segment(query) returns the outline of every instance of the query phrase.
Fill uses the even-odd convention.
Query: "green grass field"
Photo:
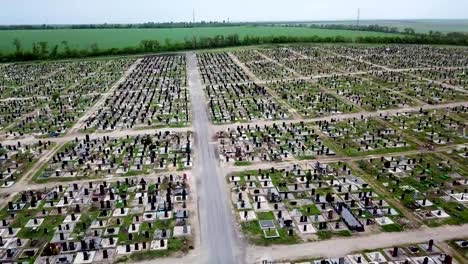
[[[16,37],[21,40],[25,50],[30,50],[33,42],[47,41],[50,47],[56,44],[60,44],[65,39],[71,48],[89,48],[93,43],[97,43],[99,48],[121,48],[131,46],[137,46],[141,40],[148,39],[154,39],[159,40],[162,44],[167,39],[174,41],[183,41],[186,39],[192,39],[193,36],[202,37],[212,37],[216,35],[228,35],[237,33],[241,38],[247,35],[256,36],[308,36],[317,35],[322,37],[335,36],[341,36],[353,38],[359,36],[385,36],[392,35],[383,33],[341,30],[316,29],[296,27],[267,27],[240,26],[236,27],[220,27],[159,29],[69,29],[47,30],[10,30],[0,31],[0,52],[6,53],[10,53],[14,51],[13,41]]]

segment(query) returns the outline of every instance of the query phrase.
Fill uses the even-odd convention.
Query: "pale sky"
[[[108,23],[138,23],[145,22],[192,21],[192,9],[195,8],[196,20],[210,20],[221,21],[229,17],[231,21],[265,21],[280,20],[284,21],[311,20],[340,20],[355,19],[357,15],[357,8],[361,8],[361,19],[413,19],[426,18],[430,19],[463,18],[468,18],[468,0],[391,0],[387,1],[375,0],[228,0],[88,0],[0,0],[0,24],[75,24]]]

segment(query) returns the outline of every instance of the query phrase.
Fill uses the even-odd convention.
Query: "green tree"
[[[60,43],[64,46],[65,54],[67,57],[71,55],[71,51],[69,45],[68,46],[68,41],[64,40]]]
[[[171,50],[173,47],[171,39],[167,38],[165,40],[165,46],[167,50]]]
[[[230,46],[239,45],[240,43],[239,35],[237,34],[232,34],[227,36],[227,44]]]
[[[151,45],[150,43],[151,47],[151,51],[157,52],[155,51],[158,51],[160,48],[160,44],[158,40],[152,40],[150,41]]]
[[[41,56],[45,58],[46,56],[47,58],[48,52],[48,42],[42,41],[38,43],[40,47],[40,52]]]
[[[34,42],[32,45],[32,51],[33,55],[37,56],[37,58],[40,54],[40,46],[36,43]]]
[[[193,49],[194,47],[194,49],[197,48],[198,42],[196,36],[193,36],[192,39],[191,44]]]
[[[95,54],[99,53],[99,48],[97,43],[93,43],[92,45],[91,43],[90,49],[91,47],[91,51],[94,55]]]
[[[146,52],[149,51],[150,47],[149,44],[149,40],[141,40],[140,42],[140,46],[142,50]]]
[[[149,52],[155,52],[159,50],[160,49],[160,45],[159,41],[155,40],[144,40],[140,41],[140,47],[144,50],[142,51]]]
[[[13,41],[13,45],[15,46],[15,53],[17,54],[21,54],[22,52],[22,42],[17,38],[16,37]]]
[[[52,58],[56,58],[58,55],[58,45],[54,45],[50,54],[51,59]]]
[[[410,35],[414,35],[415,33],[414,29],[410,28],[404,28],[404,33]]]

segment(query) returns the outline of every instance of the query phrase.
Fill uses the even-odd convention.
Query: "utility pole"
[[[193,8],[193,24],[195,24],[195,8]]]
[[[357,26],[359,26],[360,22],[360,8],[358,8],[357,13]]]

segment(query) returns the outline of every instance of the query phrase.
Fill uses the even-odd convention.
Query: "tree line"
[[[109,23],[99,24],[81,24],[59,25],[49,25],[45,24],[37,25],[0,25],[0,30],[40,30],[71,29],[126,29],[149,28],[182,28],[205,27],[225,27],[229,26],[231,27],[247,25],[256,26],[262,25],[262,23],[236,22],[235,23],[223,21],[219,22],[215,21],[201,21],[199,22],[161,22],[163,23],[150,22],[135,24],[113,24]]]
[[[468,46],[468,34],[456,32],[444,34],[439,32],[430,32],[427,34],[416,34],[369,36],[360,36],[353,38],[341,36],[325,37],[315,35],[309,36],[252,36],[248,35],[241,38],[238,34],[226,35],[217,35],[213,37],[199,37],[187,38],[183,41],[174,41],[167,39],[163,42],[156,40],[143,40],[136,46],[102,49],[95,43],[86,49],[80,49],[72,48],[67,41],[63,41],[59,44],[51,45],[45,41],[33,43],[31,48],[27,49],[23,46],[21,40],[15,39],[12,44],[16,50],[12,53],[6,54],[0,54],[0,61],[6,62],[56,59],[79,58],[102,56],[125,55],[147,53],[168,52],[188,50],[218,48],[249,45],[274,44],[299,43],[357,43],[388,44],[436,44]]]
[[[410,28],[406,28],[402,31],[395,27],[391,27],[376,25],[363,25],[341,24],[314,24],[291,22],[251,22],[202,21],[198,22],[163,22],[159,23],[153,22],[148,22],[136,24],[110,24],[106,23],[102,24],[81,24],[59,25],[49,25],[45,24],[39,25],[0,25],[0,30],[44,30],[67,29],[118,29],[159,28],[183,28],[206,27],[227,27],[250,26],[254,27],[259,26],[282,27],[303,27],[329,29],[349,30],[360,31],[369,31],[389,33],[406,33],[407,29],[414,34],[414,30]]]
[[[416,33],[414,29],[410,28],[404,28],[403,31],[400,31],[399,28],[395,27],[382,26],[377,24],[369,25],[337,24],[313,24],[308,26],[312,28],[331,29],[343,30],[364,31],[373,32],[392,33],[396,34],[400,33],[405,34],[414,34]]]

